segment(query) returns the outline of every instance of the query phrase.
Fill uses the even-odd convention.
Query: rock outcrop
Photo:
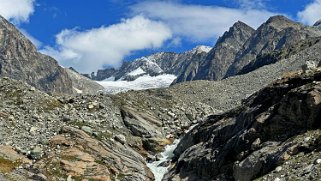
[[[153,176],[146,165],[144,154],[147,151],[143,149],[142,138],[132,134],[131,130],[127,129],[121,115],[120,109],[115,105],[113,100],[109,96],[101,95],[83,95],[60,97],[54,97],[38,90],[21,81],[17,81],[9,78],[0,78],[0,85],[0,131],[0,178],[4,177],[4,180],[11,178],[18,180],[37,180],[36,176],[39,172],[49,180],[60,180],[69,177],[73,179],[116,180],[114,179],[129,180],[152,180]],[[8,145],[20,155],[15,157],[23,159],[27,156],[32,162],[25,159],[26,163],[15,163],[15,159],[1,154],[12,155],[3,145]],[[8,168],[2,172],[3,158]],[[4,175],[18,175],[20,178],[8,176]],[[164,137],[160,132],[158,137]]]
[[[104,88],[104,87],[92,80],[78,73],[71,69],[65,69],[66,72],[70,79],[71,79],[72,83],[73,92],[75,93],[82,94],[95,94],[101,90],[105,89]]]
[[[265,59],[256,58],[259,56],[273,52],[274,50],[278,50],[284,47],[288,48],[289,47],[296,44],[301,41],[306,39],[309,37],[316,37],[321,36],[321,30],[317,28],[313,27],[305,26],[299,23],[294,22],[283,16],[275,16],[270,18],[257,29],[251,37],[247,41],[239,51],[237,54],[233,64],[229,68],[225,76],[226,77],[232,76],[236,74],[243,69],[246,65],[250,64],[261,64],[257,61],[264,61]],[[264,62],[260,63],[264,65]]]
[[[320,27],[321,25],[321,19],[319,20],[316,22],[315,22],[313,26]]]
[[[59,66],[57,62],[52,58],[43,54],[39,53],[34,45],[10,23],[2,17],[0,17],[0,77],[10,77],[17,80],[22,80],[42,91],[59,94],[63,93],[72,94],[72,82],[63,68]]]
[[[223,34],[223,36],[218,39],[216,44],[212,50],[208,53],[207,57],[203,60],[199,69],[193,80],[221,80],[225,76],[228,69],[232,64],[235,59],[238,52],[242,47],[247,40],[251,37],[255,30],[244,23],[239,21],[234,24],[229,30]]]
[[[288,173],[282,176],[286,178],[297,179],[315,179],[319,177],[320,172],[313,172],[313,170],[320,169],[321,165],[314,160],[318,158],[320,148],[319,143],[321,136],[320,132],[321,108],[321,70],[320,69],[307,73],[298,72],[290,74],[275,82],[243,101],[243,105],[223,114],[210,116],[186,135],[185,135],[175,151],[176,159],[176,163],[164,180],[238,180],[243,181],[257,179],[261,180],[268,179],[275,180],[287,171],[281,171],[283,167],[290,168]],[[298,160],[305,160],[303,163]],[[298,174],[292,175],[289,172]]]

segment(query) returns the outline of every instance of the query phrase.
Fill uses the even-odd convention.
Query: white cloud
[[[34,6],[35,0],[0,0],[0,15],[16,24],[18,24],[22,22],[26,22],[29,20],[29,16],[34,12]]]
[[[267,0],[235,0],[240,6],[242,8],[246,9],[250,9],[265,8],[265,2],[263,2]]]
[[[173,35],[182,36],[192,41],[201,42],[205,40],[214,39],[221,35],[232,25],[237,21],[240,20],[253,27],[257,27],[271,16],[276,14],[261,8],[260,9],[246,8],[241,7],[239,8],[229,8],[217,6],[190,5],[185,4],[165,1],[145,1],[131,7],[133,14],[142,14],[149,18],[160,20],[168,25],[175,34]],[[243,1],[243,3],[249,2],[251,1]]]
[[[321,18],[321,0],[314,0],[313,2],[307,5],[303,11],[298,12],[298,17],[300,21],[307,24],[312,25]]]
[[[103,68],[104,65],[116,67],[120,66],[125,56],[130,55],[132,51],[150,48],[156,48],[161,47],[166,40],[170,39],[172,35],[170,30],[162,23],[158,21],[153,21],[143,17],[144,16],[136,16],[130,19],[123,19],[120,23],[105,27],[96,28],[85,31],[80,31],[76,29],[68,30],[64,30],[57,35],[56,38],[57,47],[45,47],[41,52],[48,54],[57,59],[62,66],[69,67],[73,67],[77,70],[84,73],[89,73],[98,69]]]

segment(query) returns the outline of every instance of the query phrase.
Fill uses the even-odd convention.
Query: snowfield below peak
[[[136,69],[127,74],[127,75],[134,76],[143,74],[147,73],[140,67]]]
[[[104,87],[104,92],[110,94],[116,94],[121,92],[125,92],[129,90],[141,90],[157,88],[162,88],[169,87],[173,81],[177,78],[175,75],[169,74],[163,74],[161,75],[155,76],[145,75],[140,77],[133,81],[125,81],[121,80],[117,81],[107,81],[109,80],[101,81],[97,81],[97,84],[98,83]]]

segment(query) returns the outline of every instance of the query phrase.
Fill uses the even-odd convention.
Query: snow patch
[[[162,88],[169,87],[173,81],[177,78],[175,75],[169,74],[164,74],[156,76],[145,75],[140,77],[133,81],[125,81],[121,80],[117,81],[96,81],[105,88],[104,92],[111,94],[117,94],[115,93],[125,92],[129,90],[142,90],[156,88]]]
[[[83,91],[74,87],[73,88],[76,92],[78,94],[82,94],[83,92]]]
[[[201,45],[199,46],[198,46],[192,49],[192,52],[195,53],[200,53],[205,52],[206,53],[211,52],[209,51],[213,48],[212,47]]]
[[[127,75],[132,76],[134,76],[143,74],[147,73],[140,67],[128,73]]]
[[[110,76],[112,77],[107,78],[104,80],[102,81],[115,81],[116,78],[114,76]]]

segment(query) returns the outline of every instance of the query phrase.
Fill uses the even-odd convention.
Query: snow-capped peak
[[[139,61],[144,63],[141,66],[140,64],[140,68],[144,71],[148,73],[156,73],[158,74],[163,72],[163,71],[158,64],[146,57],[143,57],[139,59],[134,60],[138,62],[139,62]]]
[[[192,52],[195,53],[202,53],[203,52],[207,53],[213,48],[209,46],[199,45],[201,46],[198,46],[192,49]]]

